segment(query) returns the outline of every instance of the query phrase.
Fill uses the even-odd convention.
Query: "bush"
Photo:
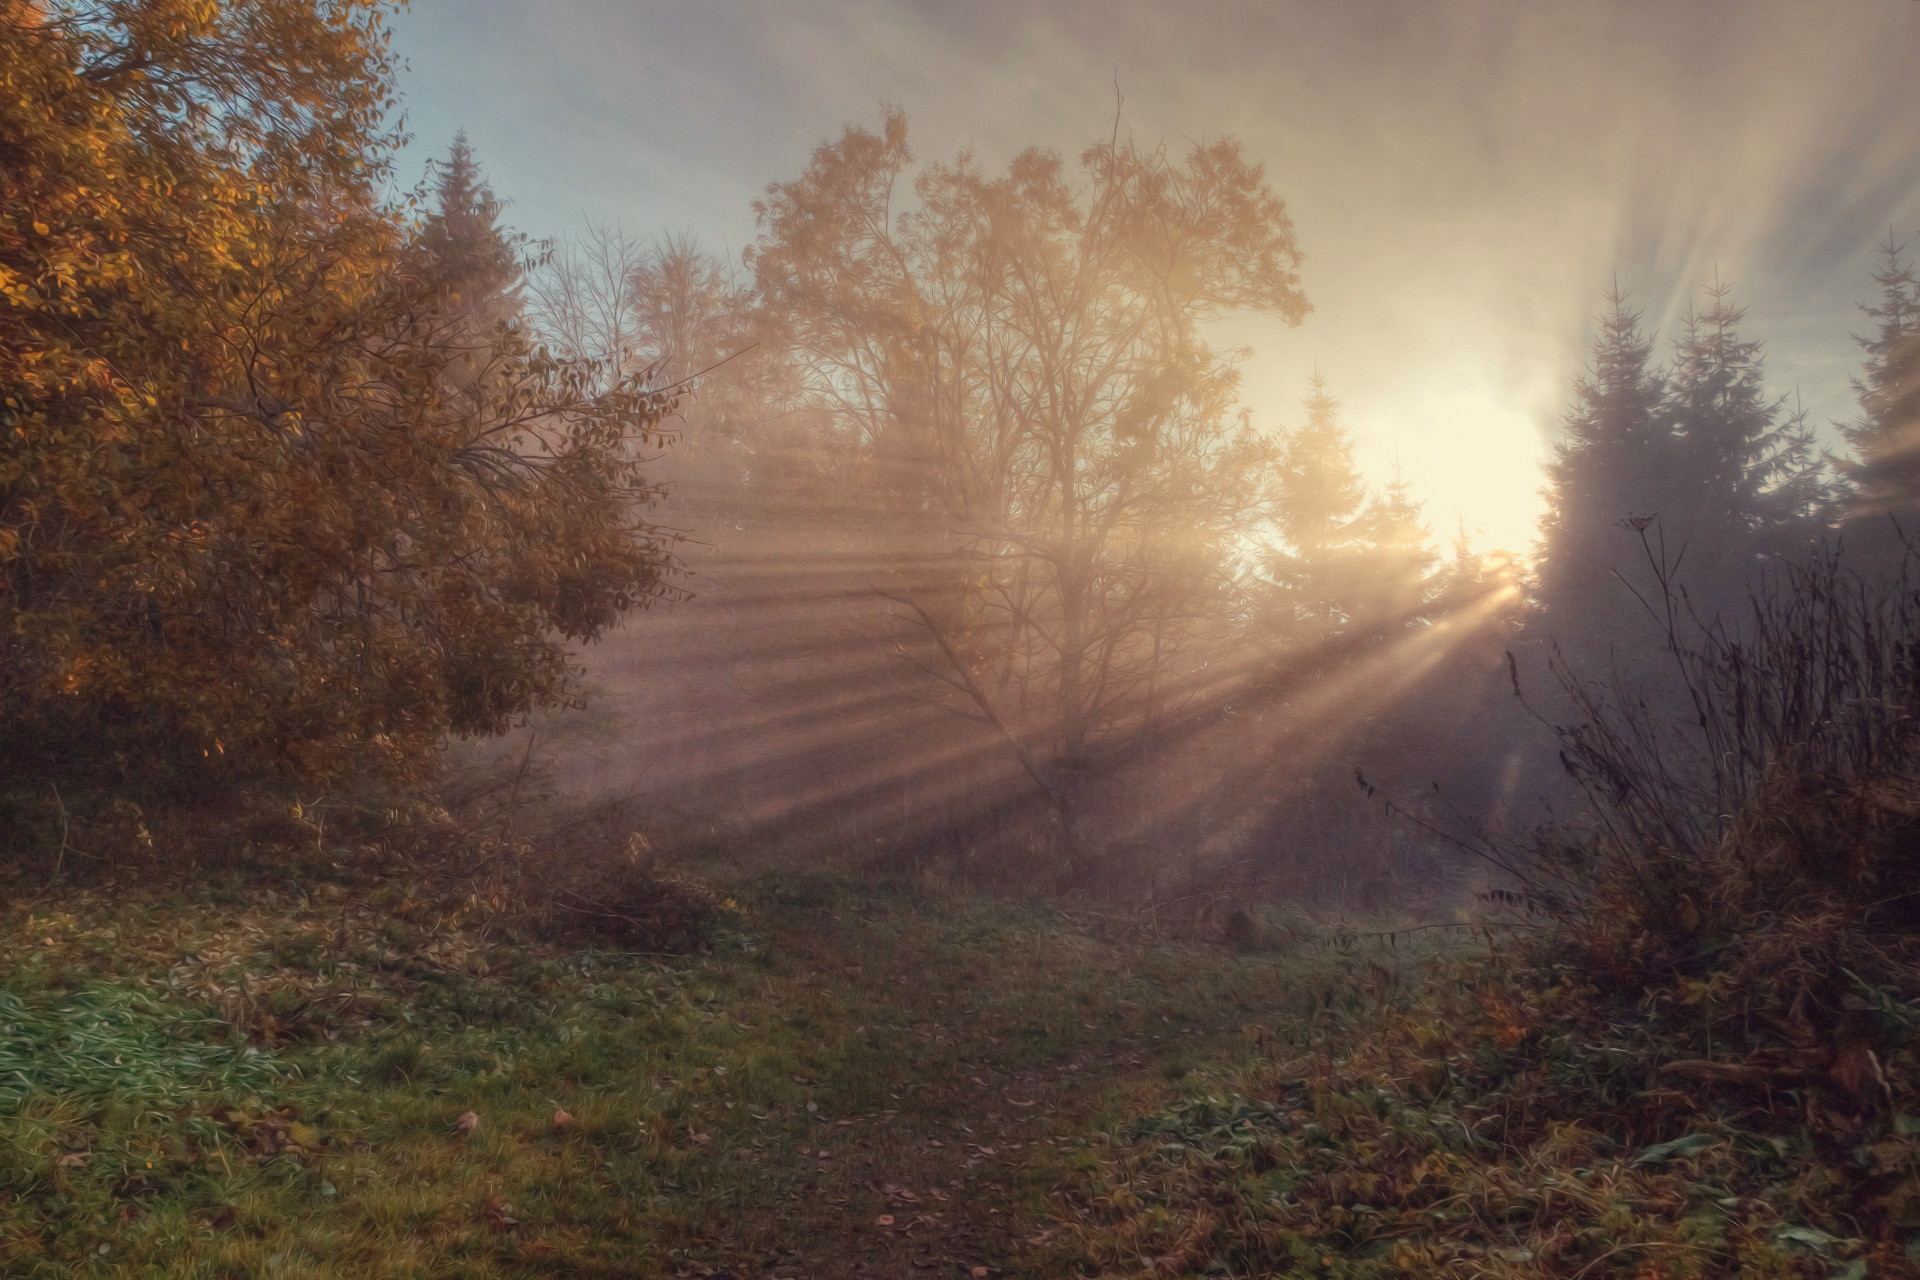
[[[1559,914],[1569,959],[1614,995],[1648,1006],[1662,993],[1693,991],[1682,1015],[1697,1057],[1663,1069],[1706,1085],[1750,1088],[1818,1086],[1848,1115],[1891,1104],[1890,1065],[1920,1021],[1920,662],[1920,592],[1909,573],[1873,581],[1848,571],[1835,550],[1763,580],[1744,620],[1700,620],[1664,574],[1658,610],[1687,713],[1669,717],[1631,690],[1583,681],[1561,661],[1555,665],[1579,715],[1557,729],[1564,765],[1591,801],[1595,823],[1581,835],[1544,840],[1524,869],[1534,884],[1533,902]]]

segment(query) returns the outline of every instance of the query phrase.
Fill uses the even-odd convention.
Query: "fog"
[[[400,21],[397,50],[408,61],[408,122],[421,161],[465,127],[517,226],[538,236],[565,235],[586,219],[612,219],[639,235],[690,229],[713,248],[736,254],[756,233],[749,204],[767,183],[792,177],[812,147],[852,122],[874,126],[884,101],[906,109],[922,160],[974,145],[989,162],[1036,143],[1072,155],[1110,130],[1118,86],[1127,130],[1149,145],[1235,135],[1267,169],[1298,225],[1313,320],[1296,332],[1247,323],[1246,401],[1264,423],[1292,413],[1305,373],[1316,365],[1335,379],[1368,472],[1381,475],[1398,459],[1442,532],[1464,517],[1486,544],[1526,553],[1540,508],[1538,469],[1603,291],[1617,277],[1664,332],[1714,271],[1735,284],[1770,352],[1770,383],[1799,395],[1817,423],[1851,417],[1852,331],[1878,239],[1920,216],[1920,100],[1910,86],[1920,15],[1912,3],[1390,4],[677,4],[420,0]]]
[[[1663,698],[1641,605],[1647,554],[1617,522],[1643,512],[1696,569],[1676,587],[1731,615],[1765,568],[1803,555],[1856,514],[1845,466],[1880,247],[1920,223],[1920,101],[1910,87],[1920,8],[1911,4],[1207,4],[501,4],[423,0],[398,22],[416,167],[464,129],[512,226],[558,249],[535,294],[568,267],[661,292],[667,262],[693,263],[740,314],[669,351],[655,330],[618,328],[678,379],[735,356],[680,403],[681,437],[658,466],[674,491],[650,518],[685,534],[690,601],[640,617],[587,656],[588,710],[541,720],[494,750],[501,760],[531,747],[563,793],[623,800],[666,833],[764,857],[944,866],[970,877],[1050,880],[1046,802],[1084,818],[1112,883],[1144,888],[1224,874],[1363,898],[1474,878],[1437,825],[1518,831],[1561,804],[1543,728],[1559,697],[1552,654]],[[1027,705],[1043,679],[1006,637],[956,655],[940,631],[1010,604],[915,619],[943,564],[1005,569],[1022,535],[981,560],[975,526],[904,524],[850,477],[885,431],[831,397],[764,399],[780,378],[841,377],[772,352],[753,258],[780,238],[769,214],[827,144],[882,135],[894,110],[907,130],[897,216],[916,176],[964,151],[991,177],[1031,146],[1076,159],[1105,142],[1178,168],[1198,148],[1233,138],[1286,207],[1306,314],[1233,307],[1198,318],[1231,394],[1217,421],[1244,420],[1300,470],[1311,378],[1322,377],[1365,493],[1341,518],[1382,560],[1327,560],[1344,591],[1411,572],[1399,604],[1303,603],[1305,551],[1281,502],[1233,529],[1242,602],[1212,614],[1148,684],[1172,703],[1105,722],[1099,765],[1084,765],[1081,728]],[[1615,289],[1672,375],[1655,419],[1685,462],[1716,431],[1677,387],[1727,378],[1755,404],[1725,512],[1651,461],[1607,462],[1609,418],[1574,391],[1605,345]],[[1000,693],[967,689],[962,667],[1000,671]],[[802,441],[767,424],[826,423]],[[1258,603],[1280,574],[1292,604]],[[1677,340],[1718,336],[1684,358]],[[1565,443],[1570,472],[1544,469]],[[824,461],[825,440],[856,461]]]

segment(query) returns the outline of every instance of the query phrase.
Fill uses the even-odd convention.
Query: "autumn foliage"
[[[477,312],[459,255],[436,251],[435,220],[386,195],[394,137],[385,131],[392,87],[383,4],[364,0],[159,0],[50,4],[0,0],[0,576],[0,772],[17,796],[71,785],[196,800],[244,783],[417,777],[447,735],[496,732],[518,713],[568,695],[566,648],[668,589],[669,539],[635,515],[657,494],[640,471],[668,402],[638,379],[607,383],[592,366],[550,357],[512,319]]]

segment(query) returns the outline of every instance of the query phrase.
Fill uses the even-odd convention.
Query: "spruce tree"
[[[1769,397],[1764,386],[1762,343],[1741,338],[1737,329],[1746,311],[1730,304],[1731,288],[1718,282],[1705,290],[1709,306],[1704,312],[1689,311],[1676,346],[1672,382],[1684,480],[1679,499],[1703,534],[1719,533],[1731,537],[1792,518],[1797,500],[1781,501],[1782,493],[1799,494],[1807,484],[1810,453],[1803,418],[1785,413],[1786,396]]]
[[[1477,551],[1464,517],[1459,517],[1450,546],[1450,554],[1434,573],[1431,582],[1431,596],[1435,616],[1447,616],[1470,609],[1480,601],[1489,589],[1488,559]]]
[[[1675,490],[1661,516],[1669,546],[1686,546],[1681,578],[1700,612],[1731,613],[1743,603],[1751,574],[1764,556],[1784,554],[1797,559],[1817,531],[1827,495],[1826,470],[1802,413],[1787,413],[1785,396],[1770,396],[1765,389],[1762,343],[1742,338],[1737,329],[1746,312],[1730,303],[1730,287],[1717,282],[1706,289],[1708,305],[1704,312],[1689,311],[1675,349],[1671,378],[1672,404],[1679,448]]]
[[[1339,420],[1339,404],[1330,394],[1326,380],[1316,373],[1304,403],[1306,422],[1286,437],[1280,474],[1278,526],[1282,544],[1268,548],[1266,574],[1273,587],[1267,612],[1271,628],[1283,643],[1313,648],[1345,635],[1351,618],[1353,583],[1364,546],[1366,488],[1355,463],[1351,441]]]
[[[1357,632],[1373,640],[1385,640],[1425,620],[1433,586],[1429,576],[1437,557],[1432,546],[1432,531],[1423,518],[1423,505],[1412,498],[1410,486],[1396,464],[1394,475],[1384,491],[1372,498],[1361,522],[1367,539],[1357,559],[1358,572],[1349,590]]]
[[[1699,616],[1737,617],[1754,571],[1770,556],[1800,557],[1823,528],[1829,494],[1827,469],[1803,413],[1788,413],[1786,399],[1766,392],[1762,346],[1738,332],[1745,311],[1733,305],[1727,285],[1710,285],[1704,311],[1689,310],[1665,371],[1652,367],[1652,340],[1616,289],[1595,341],[1592,370],[1576,382],[1574,403],[1564,419],[1565,435],[1548,469],[1550,508],[1543,520],[1537,587],[1546,634],[1573,651],[1577,665],[1594,672],[1618,667],[1623,655],[1659,650],[1662,576]],[[1647,664],[1636,658],[1627,663],[1629,677]]]
[[[1890,239],[1882,248],[1884,262],[1873,278],[1882,290],[1880,303],[1862,308],[1877,324],[1872,336],[1855,338],[1867,355],[1862,374],[1853,380],[1862,413],[1844,430],[1858,457],[1841,468],[1850,490],[1845,503],[1848,539],[1872,560],[1898,556],[1899,542],[1894,522],[1910,537],[1920,532],[1920,278],[1900,245]]]
[[[416,251],[440,288],[443,312],[482,334],[518,321],[522,308],[522,276],[521,253],[526,237],[509,232],[500,225],[501,204],[487,184],[463,130],[455,135],[447,160],[431,162],[435,207],[419,233]]]
[[[1563,436],[1547,466],[1549,507],[1541,522],[1542,538],[1537,555],[1537,591],[1545,630],[1563,644],[1603,648],[1615,641],[1633,603],[1616,576],[1637,570],[1644,557],[1635,532],[1623,522],[1659,513],[1673,495],[1670,487],[1679,452],[1665,377],[1652,364],[1653,339],[1641,328],[1640,313],[1629,308],[1626,295],[1617,288],[1605,295],[1610,310],[1600,318],[1589,370],[1575,381],[1573,402],[1562,419]]]

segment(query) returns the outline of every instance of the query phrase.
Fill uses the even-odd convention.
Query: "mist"
[[[1678,3],[743,0],[0,0],[0,1092],[0,1274],[855,1278],[1920,1278],[1920,94],[1920,3]]]
[[[1367,471],[1381,476],[1399,460],[1443,533],[1463,517],[1484,545],[1527,555],[1540,509],[1538,472],[1604,290],[1617,278],[1664,333],[1714,273],[1735,283],[1769,349],[1771,382],[1798,395],[1818,425],[1850,419],[1858,310],[1879,239],[1916,221],[1915,99],[1907,84],[1920,16],[1901,3],[1604,6],[1209,4],[1172,12],[1153,4],[705,6],[437,4],[427,0],[400,20],[412,89],[407,120],[421,161],[465,127],[521,230],[563,236],[587,220],[613,220],[638,236],[689,229],[726,257],[753,239],[750,201],[822,140],[894,103],[908,110],[923,159],[946,158],[963,144],[1000,163],[1032,143],[1072,153],[1110,132],[1119,91],[1125,130],[1150,146],[1234,135],[1267,167],[1299,227],[1314,321],[1289,334],[1246,323],[1246,404],[1270,425],[1289,413],[1313,367],[1337,378]]]
[[[1905,89],[1917,16],[1903,5],[1623,6],[1591,8],[1212,5],[1175,16],[1161,7],[828,5],[810,9],[434,6],[403,18],[416,157],[464,129],[514,225],[558,248],[549,271],[613,282],[600,307],[656,308],[671,264],[703,274],[707,309],[736,308],[699,338],[570,324],[581,353],[631,343],[667,382],[709,369],[678,406],[679,438],[658,465],[672,492],[653,517],[686,535],[691,601],[633,621],[588,657],[591,711],[535,724],[496,756],[542,761],[563,794],[658,809],[771,862],[853,861],[1048,884],[1047,761],[1062,758],[1114,860],[1100,879],[1131,892],[1227,874],[1307,898],[1470,892],[1485,869],[1449,846],[1459,827],[1516,832],[1568,808],[1545,729],[1561,703],[1551,653],[1575,653],[1574,678],[1611,671],[1657,685],[1658,631],[1640,628],[1648,553],[1617,522],[1666,507],[1655,555],[1691,561],[1673,585],[1732,613],[1766,565],[1802,555],[1847,519],[1845,425],[1859,419],[1860,333],[1881,247],[1920,213],[1920,165],[1909,146],[1920,108]],[[750,261],[770,235],[763,204],[846,130],[877,136],[896,110],[909,130],[896,214],[910,207],[909,177],[963,153],[990,175],[1033,146],[1063,159],[1109,141],[1176,163],[1194,148],[1232,139],[1286,206],[1307,312],[1284,317],[1231,307],[1202,321],[1239,419],[1278,452],[1300,448],[1315,378],[1324,380],[1342,456],[1362,487],[1323,551],[1342,588],[1287,579],[1294,603],[1267,602],[1286,506],[1249,509],[1232,564],[1244,579],[1206,654],[1167,668],[1177,706],[1115,733],[1110,762],[1086,776],[1043,718],[1004,733],[965,691],[903,582],[952,553],[879,513],[890,499],[819,478],[839,464],[766,424],[822,408],[745,402],[766,391]],[[1663,365],[1717,290],[1741,313],[1727,340],[1754,341],[1748,391],[1798,443],[1774,439],[1745,462],[1753,486],[1805,488],[1797,516],[1747,514],[1776,532],[1707,524],[1672,487],[1550,473],[1617,293]],[[1403,534],[1419,544],[1398,623],[1363,640],[1363,576],[1392,571],[1351,557],[1388,495],[1405,504]],[[1340,615],[1340,626],[1272,625],[1273,608]],[[1593,514],[1554,508],[1599,483]]]

